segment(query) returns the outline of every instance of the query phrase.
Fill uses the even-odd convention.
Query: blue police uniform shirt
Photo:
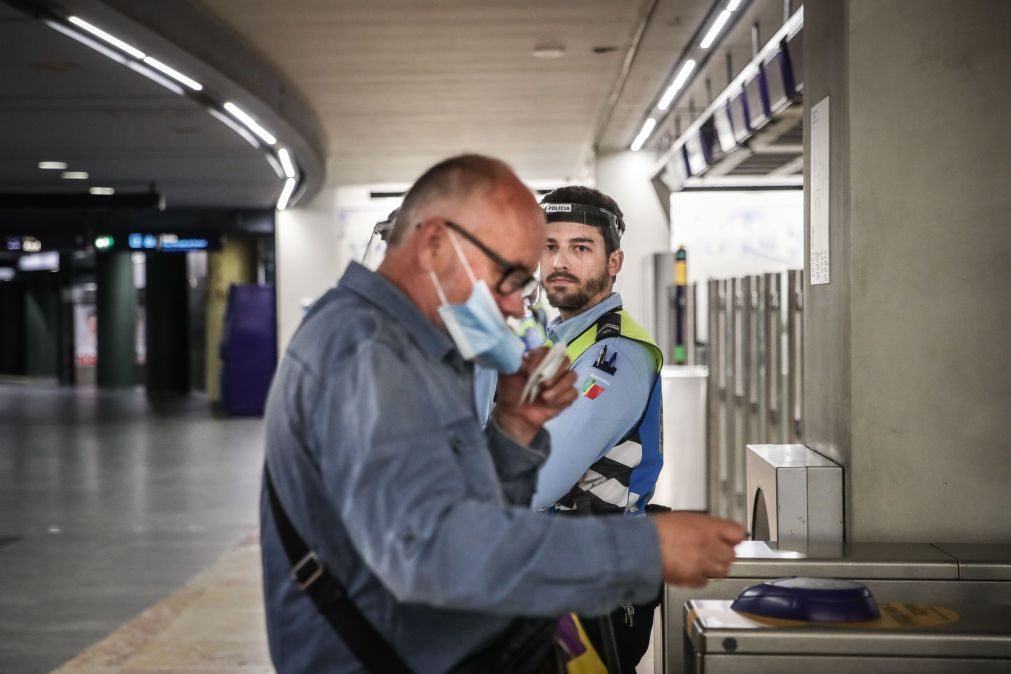
[[[582,354],[569,368],[577,373],[576,384],[580,394],[575,403],[545,425],[551,436],[552,452],[540,471],[532,504],[537,509],[550,508],[573,487],[592,464],[617,445],[639,421],[646,407],[657,373],[652,352],[647,347],[633,340],[614,336],[597,342]],[[548,339],[554,343],[571,341],[595,324],[601,316],[622,306],[621,294],[615,293],[590,309],[566,320],[557,319],[548,327]],[[602,369],[594,365],[604,347],[607,351],[605,359],[611,367]]]
[[[662,575],[656,531],[648,519],[551,517],[529,509],[537,472],[550,448],[543,430],[528,448],[511,440],[492,423],[483,428],[474,406],[473,366],[462,360],[452,343],[400,290],[380,276],[353,262],[338,285],[316,302],[293,337],[273,381],[265,415],[266,459],[281,501],[296,529],[361,609],[412,669],[420,673],[444,671],[500,634],[515,616],[553,616],[568,611],[601,615],[622,602],[642,603],[653,597]],[[261,538],[268,637],[272,659],[278,672],[364,672],[308,598],[291,580],[289,563],[276,531],[268,501],[261,495]]]

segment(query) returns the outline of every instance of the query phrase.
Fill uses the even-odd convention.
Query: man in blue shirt
[[[313,305],[291,341],[276,373],[266,409],[266,465],[278,500],[291,524],[328,573],[343,585],[350,600],[413,672],[443,672],[487,646],[519,616],[555,616],[571,610],[598,615],[623,602],[643,602],[653,596],[661,580],[693,586],[726,574],[744,530],[734,523],[691,513],[634,519],[550,517],[529,509],[538,470],[550,452],[550,440],[542,425],[575,400],[574,375],[563,370],[547,383],[533,403],[520,404],[521,389],[543,350],[519,362],[512,345],[491,323],[522,314],[522,298],[544,245],[544,216],[534,197],[503,162],[470,154],[445,161],[428,170],[407,193],[391,235],[386,258],[375,273],[353,263],[336,286]],[[261,503],[261,534],[267,626],[272,659],[278,672],[367,672],[294,579],[266,488]],[[496,409],[485,429],[473,401],[473,362],[501,370]]]
[[[580,395],[574,404],[544,425],[552,437],[552,452],[539,473],[533,507],[606,513],[641,514],[654,489],[662,464],[660,432],[660,392],[658,383],[662,354],[649,334],[622,308],[622,298],[612,288],[625,260],[620,240],[626,228],[618,203],[596,189],[571,185],[552,191],[541,200],[547,219],[547,238],[540,265],[542,284],[550,304],[561,314],[547,329],[548,341],[567,344]],[[647,649],[658,596],[640,605],[625,603],[610,615],[622,670],[630,673]],[[586,621],[595,643],[605,638],[596,631],[607,624]]]

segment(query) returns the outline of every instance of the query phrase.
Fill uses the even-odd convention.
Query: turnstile
[[[790,576],[829,577],[857,580],[867,585],[879,602],[904,601],[967,605],[983,604],[1011,606],[1011,545],[902,543],[847,543],[780,546],[760,541],[747,541],[738,546],[738,558],[732,566],[728,578],[712,582],[704,588],[697,589],[669,586],[665,588],[661,625],[655,625],[654,641],[662,628],[662,663],[658,672],[670,674],[684,671],[684,604],[690,600],[713,599],[733,600],[745,588],[765,580]]]
[[[946,604],[935,600],[928,602],[897,601],[881,604],[883,618],[863,623],[807,623],[762,618],[732,611],[729,600],[691,600],[684,605],[685,671],[694,674],[763,674],[770,672],[789,674],[810,674],[819,672],[869,674],[879,672],[900,673],[1011,672],[1011,606],[991,605],[980,602],[965,604]]]

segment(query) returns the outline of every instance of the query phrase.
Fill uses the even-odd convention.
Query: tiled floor
[[[58,670],[58,674],[163,674],[167,672],[189,673],[256,674],[273,672],[266,644],[260,585],[259,549],[254,535],[227,553],[190,583],[132,620]]]
[[[0,673],[35,674],[56,668],[195,577],[256,530],[259,478],[262,460],[261,421],[256,419],[214,419],[206,400],[199,397],[151,403],[141,391],[96,392],[41,385],[0,384],[0,539],[16,538],[0,546]]]

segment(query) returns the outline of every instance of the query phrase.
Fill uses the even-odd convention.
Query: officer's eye
[[[556,250],[557,249],[557,245],[552,243],[547,243],[545,246],[545,251],[548,252],[552,252]]]
[[[574,250],[581,253],[590,251],[590,247],[583,245],[576,245],[575,247],[574,245]]]

